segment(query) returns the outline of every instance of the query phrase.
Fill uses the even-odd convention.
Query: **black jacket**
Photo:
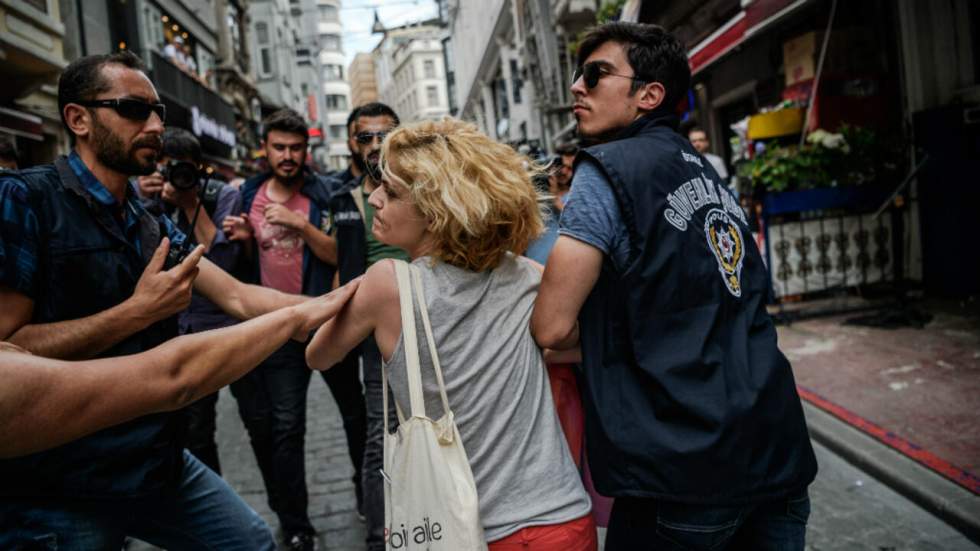
[[[140,251],[128,242],[108,210],[90,196],[79,182],[63,157],[55,163],[21,171],[20,176],[27,184],[29,201],[37,216],[42,238],[38,251],[38,289],[32,323],[51,323],[90,316],[120,304],[131,296],[145,267],[161,240],[161,222],[144,210],[140,216]],[[183,427],[180,416],[173,414],[155,414],[138,418],[49,450],[19,458],[0,460],[0,495],[7,497],[53,497],[61,503],[66,499],[85,498],[101,499],[159,495],[163,491],[175,489],[182,473]],[[113,357],[141,352],[164,342],[177,334],[176,318],[172,317],[130,336],[98,356]]]
[[[582,150],[579,157],[596,161],[614,190],[631,242],[627,266],[621,274],[606,257],[598,280],[580,314],[583,361],[583,391],[590,465],[597,489],[604,495],[650,497],[676,502],[723,505],[762,501],[786,496],[805,487],[815,478],[816,464],[789,362],[777,348],[775,328],[765,308],[769,277],[738,204],[712,168],[675,129],[676,118],[649,116],[637,120],[613,141]]]

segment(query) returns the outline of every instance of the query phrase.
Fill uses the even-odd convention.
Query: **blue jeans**
[[[805,546],[806,526],[810,511],[810,502],[806,490],[788,498],[764,503],[733,507],[717,507],[668,503],[653,499],[629,498],[616,498],[610,518],[605,544],[606,551],[644,550],[695,551],[741,550],[746,549],[772,551],[802,551]]]
[[[202,550],[237,549],[274,551],[276,547],[270,528],[221,478],[184,450],[184,469],[177,491],[152,498],[98,502],[63,499],[7,500],[0,507],[0,549],[91,551],[121,549],[126,536],[136,537],[160,547],[171,549]]]

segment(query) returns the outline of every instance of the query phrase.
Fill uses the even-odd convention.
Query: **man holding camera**
[[[205,258],[232,275],[239,265],[242,245],[228,239],[219,227],[226,217],[241,214],[241,197],[238,190],[219,181],[207,178],[201,172],[202,158],[201,145],[194,135],[182,128],[169,128],[164,132],[162,155],[157,164],[158,170],[150,175],[137,177],[138,190],[148,210],[165,215],[192,241],[205,247]],[[198,459],[220,475],[221,469],[215,440],[217,391],[204,397],[185,408],[188,423],[186,448]],[[230,326],[239,321],[224,312],[212,302],[195,292],[187,309],[178,315],[179,334],[183,335]]]
[[[245,320],[308,299],[238,282],[202,256],[203,246],[189,252],[184,234],[166,217],[151,215],[139,202],[129,177],[153,173],[160,152],[166,110],[138,57],[128,52],[83,57],[69,64],[59,79],[58,98],[61,117],[72,141],[72,153],[52,164],[0,175],[0,305],[0,338],[40,356],[61,359],[107,358],[139,353],[171,339],[177,332],[175,315],[189,305],[193,287],[232,316]],[[168,413],[140,417],[49,450],[0,462],[0,549],[51,545],[61,549],[117,549],[129,534],[166,548],[275,549],[269,526],[219,477],[182,448],[182,419]]]

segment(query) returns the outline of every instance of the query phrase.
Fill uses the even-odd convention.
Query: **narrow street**
[[[913,550],[970,550],[979,548],[954,529],[819,444],[815,444],[820,470],[817,480],[810,490],[812,509],[808,533],[808,550],[859,550],[890,551]],[[364,549],[364,524],[358,520],[354,508],[353,486],[350,481],[352,470],[347,456],[345,437],[335,403],[320,378],[314,375],[309,392],[307,442],[307,477],[310,496],[310,514],[317,529],[320,549],[324,551],[360,551]],[[221,460],[226,477],[235,490],[276,529],[277,523],[267,504],[263,485],[233,398],[225,389],[218,403],[218,436]]]

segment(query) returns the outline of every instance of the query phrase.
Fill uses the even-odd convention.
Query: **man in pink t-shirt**
[[[339,261],[346,251],[338,251],[338,240],[331,235],[335,218],[328,184],[304,168],[308,146],[307,126],[302,117],[293,111],[283,110],[272,114],[263,122],[264,148],[271,172],[246,181],[242,186],[243,216],[226,218],[224,228],[230,239],[240,239],[251,248],[262,286],[288,292],[316,296],[329,291]],[[304,450],[306,399],[311,373],[305,362],[305,344],[286,343],[247,378],[236,384],[239,407],[267,490],[270,507],[278,516],[286,545],[290,550],[315,549],[315,531],[309,517]],[[366,435],[365,403],[355,363],[337,375],[323,376],[340,409],[355,471],[359,474]]]
[[[273,216],[278,212],[279,216],[290,216],[284,210],[304,221],[309,219],[310,199],[297,191],[283,203],[270,199],[270,187],[275,195],[277,190],[276,181],[273,177],[261,185],[255,197],[248,215],[249,224],[254,231],[254,235],[259,263],[261,284],[281,291],[298,294],[302,293],[302,276],[304,241],[301,232],[293,227],[270,221],[266,216],[267,209]]]

